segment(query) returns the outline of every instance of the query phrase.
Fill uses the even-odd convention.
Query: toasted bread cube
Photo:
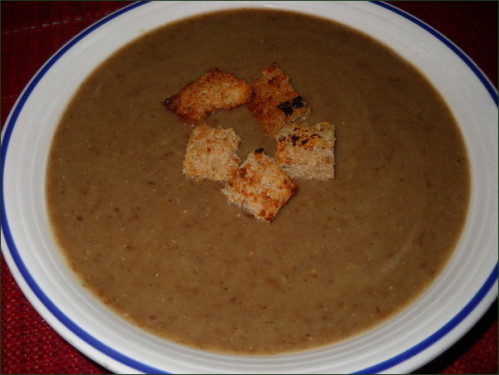
[[[252,85],[253,89],[253,94],[248,103],[248,108],[265,132],[267,134],[273,136],[279,129],[292,122],[303,118],[310,113],[310,108],[300,95],[289,83],[290,78],[275,64],[274,64],[262,70],[262,76]]]
[[[264,154],[263,149],[259,149],[248,155],[247,159],[242,163],[238,169],[234,171],[226,183],[223,192],[227,197],[229,203],[236,205],[250,213],[256,218],[261,221],[269,223],[274,219],[281,208],[295,193],[297,188],[290,179],[288,175],[277,165],[274,159]]]
[[[171,98],[167,98],[164,102],[165,107],[176,115],[183,123],[194,124],[204,119],[211,114],[220,110],[227,110],[235,108],[244,104],[248,101],[253,89],[245,80],[237,78],[234,74],[226,73],[216,68],[207,72],[196,81],[191,83],[186,86],[178,93]]]
[[[228,129],[219,128],[215,129],[205,124],[201,124],[194,128],[189,139],[183,164],[183,172],[186,176],[197,180],[204,179],[218,181],[225,181],[239,165],[240,159],[236,152],[241,139],[232,128]]]
[[[275,156],[277,163],[293,178],[311,179],[320,180],[328,180],[334,178],[334,170],[335,158],[334,154],[335,134],[335,127],[331,124],[327,122],[321,122],[314,125],[298,124],[290,125],[280,130],[275,137],[277,142]]]

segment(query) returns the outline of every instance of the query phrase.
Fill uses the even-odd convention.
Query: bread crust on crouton
[[[252,92],[252,88],[245,80],[237,78],[235,75],[221,71],[217,67],[206,73],[197,80],[189,84],[182,89],[175,95],[169,98],[165,99],[164,104],[167,109],[171,111],[183,122],[189,124],[194,124],[204,119],[211,114],[221,110],[229,110],[240,106],[246,103],[249,99]]]
[[[285,125],[297,120],[303,118],[310,113],[310,108],[297,91],[289,83],[290,77],[285,74],[275,63],[262,70],[262,76],[256,80],[252,86],[253,93],[248,103],[248,108],[265,132],[267,134],[272,136]]]
[[[288,175],[278,166],[273,158],[264,154],[262,148],[249,154],[246,160],[242,163],[238,169],[234,171],[226,183],[223,192],[227,197],[229,203],[239,206],[261,221],[269,223],[274,219],[281,208],[295,193],[297,188],[290,179]]]
[[[293,178],[297,178],[321,180],[328,180],[334,178],[334,170],[335,158],[334,154],[335,134],[335,128],[330,122],[321,122],[314,125],[298,124],[289,125],[279,131],[275,137],[277,142],[275,156],[277,163]]]
[[[183,163],[183,172],[185,176],[197,180],[204,179],[216,181],[225,181],[239,165],[240,159],[236,152],[241,139],[235,132],[234,129],[213,128],[204,123],[194,128],[191,134],[187,145],[185,157]]]

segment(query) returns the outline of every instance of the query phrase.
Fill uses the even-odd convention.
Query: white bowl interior
[[[2,155],[4,159],[2,246],[5,257],[19,285],[40,314],[64,337],[76,347],[96,361],[115,372],[286,372],[408,372],[429,361],[453,343],[475,323],[497,295],[497,138],[497,94],[490,83],[462,52],[436,33],[410,17],[397,14],[388,6],[362,2],[158,2],[135,4],[108,17],[84,32],[58,52],[37,74],[22,94],[8,120],[3,133]],[[227,356],[199,351],[171,343],[144,332],[119,318],[105,307],[79,283],[58,250],[51,232],[45,205],[45,174],[51,140],[62,113],[80,84],[98,64],[119,48],[144,33],[171,21],[202,12],[236,7],[264,7],[296,10],[332,19],[368,33],[414,64],[433,84],[446,100],[461,128],[468,150],[472,172],[472,193],[468,220],[456,250],[445,269],[427,291],[409,307],[388,321],[365,333],[342,342],[312,351],[268,357]]]

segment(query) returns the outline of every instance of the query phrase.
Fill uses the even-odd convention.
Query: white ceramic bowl
[[[32,79],[14,106],[2,133],[2,250],[15,279],[32,304],[50,325],[69,342],[92,359],[114,372],[265,373],[290,373],[409,372],[428,362],[454,343],[480,318],[497,296],[497,275],[498,222],[497,212],[498,176],[497,91],[485,76],[461,50],[429,26],[390,5],[364,2],[279,2],[267,1],[229,2],[166,2],[136,3],[108,16],[81,33],[55,54]],[[464,230],[455,252],[448,264],[429,289],[409,307],[383,324],[361,335],[317,350],[269,357],[251,357],[214,354],[183,347],[148,334],[119,318],[105,307],[78,283],[56,247],[47,218],[44,189],[46,165],[50,143],[62,112],[78,86],[95,67],[120,47],[148,31],[172,21],[208,11],[243,7],[262,7],[294,10],[331,19],[368,33],[390,47],[421,70],[443,96],[457,119],[466,141],[472,169],[472,186],[470,210]]]

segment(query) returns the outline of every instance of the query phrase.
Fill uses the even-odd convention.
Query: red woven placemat
[[[2,2],[1,3],[2,17],[2,68],[2,125],[19,94],[32,76],[53,53],[72,37],[89,25],[111,12],[123,6],[129,2],[79,2]],[[2,282],[1,373],[85,373],[100,374],[108,371],[80,353],[66,342],[36,313],[17,286],[2,256],[1,268]],[[408,11],[439,30],[463,49],[482,69],[497,87],[497,2],[395,2],[397,6]],[[418,371],[418,373],[498,373],[497,301],[474,328],[455,345],[434,361]]]

